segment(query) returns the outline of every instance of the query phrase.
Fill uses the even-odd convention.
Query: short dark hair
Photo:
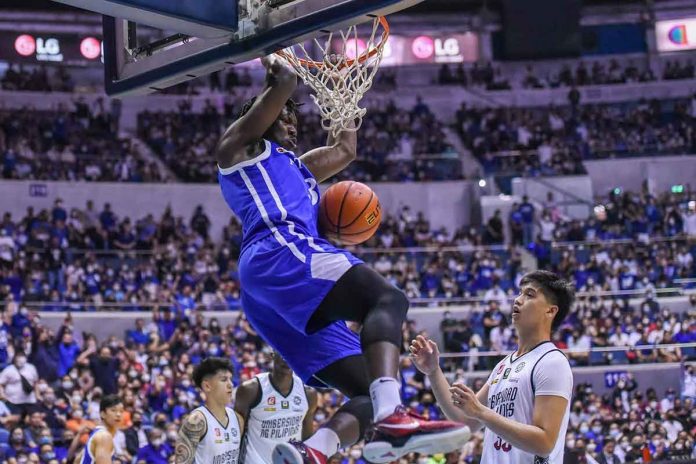
[[[115,394],[111,394],[103,397],[100,402],[100,412],[104,412],[108,409],[123,403],[122,398]]]
[[[193,376],[193,383],[200,389],[204,379],[215,374],[220,371],[227,371],[234,374],[234,369],[230,359],[219,357],[209,357],[203,361],[194,369]]]
[[[520,287],[530,284],[536,284],[549,302],[558,307],[558,311],[552,323],[552,330],[557,329],[568,314],[575,298],[575,292],[573,287],[570,283],[553,272],[542,270],[537,270],[524,275],[520,283]]]
[[[255,96],[243,104],[238,114],[236,119],[240,118],[250,111],[250,110],[259,97]],[[288,110],[294,114],[298,111],[297,110],[302,104],[292,99],[288,99],[285,106]]]

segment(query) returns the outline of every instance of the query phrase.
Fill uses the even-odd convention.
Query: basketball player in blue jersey
[[[222,196],[243,223],[243,240],[239,263],[243,307],[249,321],[262,338],[281,354],[291,368],[306,384],[333,386],[351,399],[307,441],[276,445],[272,462],[282,464],[324,463],[342,447],[350,446],[363,438],[367,427],[373,423],[375,432],[363,455],[372,462],[390,462],[409,452],[443,452],[460,447],[469,437],[468,427],[454,422],[425,420],[401,407],[400,383],[397,379],[402,334],[401,329],[409,304],[404,294],[356,257],[321,238],[316,226],[320,192],[317,185],[346,168],[356,157],[357,137],[355,132],[344,131],[335,137],[329,134],[326,145],[312,150],[299,157],[292,152],[297,142],[296,104],[290,98],[297,85],[297,77],[289,66],[273,55],[261,60],[267,71],[267,85],[263,92],[244,105],[237,120],[225,131],[215,150]],[[359,322],[363,328],[359,337],[347,328],[346,321]]]
[[[102,421],[102,425],[96,428],[91,432],[82,454],[81,459],[76,460],[80,464],[111,464],[114,451],[113,439],[122,422],[122,416],[124,411],[124,407],[121,399],[116,395],[107,395],[100,401],[100,416]]]

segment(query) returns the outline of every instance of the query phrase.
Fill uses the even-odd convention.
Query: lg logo
[[[16,38],[14,44],[16,52],[21,56],[28,57],[35,54],[36,59],[40,61],[63,61],[63,56],[61,53],[60,43],[58,39],[54,38],[45,38],[39,37],[35,38],[28,34],[22,34]]]
[[[446,39],[435,39],[435,52],[436,56],[458,56],[460,53],[460,48],[457,39],[453,38]]]
[[[458,41],[456,38],[434,39],[429,36],[418,36],[412,43],[411,50],[416,58],[425,60],[434,57],[456,57],[460,55],[460,46]]]

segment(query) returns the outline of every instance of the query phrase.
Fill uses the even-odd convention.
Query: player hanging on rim
[[[82,457],[75,460],[80,464],[111,464],[114,453],[114,446],[113,439],[121,424],[124,407],[121,398],[116,395],[106,395],[100,402],[100,416],[102,421],[102,425],[94,429],[90,434],[88,440],[82,453]]]
[[[351,399],[307,441],[278,445],[273,454],[274,462],[285,464],[323,463],[340,449],[360,441],[372,420],[377,432],[376,439],[366,445],[364,455],[373,462],[389,462],[410,451],[435,452],[457,448],[467,440],[470,432],[464,425],[445,421],[427,421],[410,413],[401,406],[400,383],[397,379],[402,325],[409,307],[405,295],[354,256],[321,238],[317,229],[319,194],[318,185],[347,167],[356,157],[357,139],[355,132],[343,131],[335,137],[329,133],[326,145],[312,150],[297,158],[292,151],[297,143],[296,104],[290,98],[297,85],[297,76],[286,63],[273,55],[261,60],[267,71],[267,85],[262,93],[244,105],[238,118],[224,133],[215,150],[223,198],[243,223],[243,242],[239,262],[243,307],[248,320],[265,341],[281,354],[291,368],[308,385],[324,384],[336,388]],[[345,321],[359,322],[363,328],[359,338],[347,328]]]
[[[204,393],[205,404],[186,416],[179,431],[175,449],[175,464],[237,464],[239,459],[243,419],[234,411],[226,406],[232,402],[233,387],[232,383],[233,367],[229,359],[214,357],[203,360],[193,371],[193,382]]]
[[[439,352],[436,343],[421,336],[412,342],[410,349],[416,367],[429,377],[437,401],[448,418],[466,423],[473,431],[485,427],[482,464],[562,464],[573,384],[572,372],[567,358],[550,340],[552,331],[559,327],[569,311],[574,299],[574,291],[569,283],[549,271],[535,271],[524,276],[520,283],[520,295],[514,300],[512,320],[519,338],[518,350],[498,363],[485,384],[476,394],[464,384],[455,384],[450,387],[439,365]]]
[[[294,440],[298,441],[309,438],[314,431],[313,420],[317,405],[317,392],[304,384],[300,378],[295,375],[279,353],[274,352],[271,371],[258,375],[239,386],[236,392],[234,408],[244,419],[244,426],[241,464],[270,463],[272,451],[277,444]]]

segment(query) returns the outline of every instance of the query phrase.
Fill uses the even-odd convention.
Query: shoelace
[[[402,405],[401,405],[396,408],[395,412],[405,414],[420,420],[426,421],[429,420],[425,417]]]

